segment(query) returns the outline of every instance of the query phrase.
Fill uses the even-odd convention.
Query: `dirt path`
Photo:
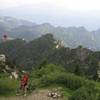
[[[47,96],[47,92],[48,94],[47,90],[41,90],[37,92],[32,94],[32,95],[25,97],[21,97],[20,95],[20,97],[6,98],[0,98],[0,100],[62,100],[60,99],[54,99]]]

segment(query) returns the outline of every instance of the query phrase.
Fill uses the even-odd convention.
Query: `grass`
[[[18,90],[19,85],[19,81],[17,80],[12,79],[12,80],[7,76],[9,75],[4,74],[0,74],[0,97],[6,97],[15,96],[16,92],[17,88]],[[63,94],[65,98],[67,98],[71,96],[71,95],[76,91],[72,90],[71,89],[59,84],[60,85],[56,84],[54,84],[47,86],[49,85],[41,87],[41,85],[39,86],[40,82],[38,78],[37,79],[33,78],[31,79],[30,77],[31,82],[30,83],[37,86],[35,86],[37,90],[38,89],[42,89],[40,90],[45,89],[52,90],[50,89],[61,87],[62,89]],[[87,80],[87,82],[91,82],[95,83],[96,87],[100,89],[100,82],[95,82],[91,80]],[[37,87],[38,85],[39,87]]]
[[[18,84],[18,80],[16,80],[12,79],[12,80],[7,77],[0,77],[0,97],[5,96],[6,97],[10,96],[14,96],[18,87],[19,83]]]

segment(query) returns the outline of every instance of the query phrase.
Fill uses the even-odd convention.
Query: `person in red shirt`
[[[20,84],[20,89],[24,91],[24,96],[28,95],[27,94],[28,84],[29,78],[29,74],[28,76],[27,72],[23,71],[24,74],[23,74]]]

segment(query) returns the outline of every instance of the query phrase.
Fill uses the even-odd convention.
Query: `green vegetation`
[[[98,65],[99,60],[100,56],[100,52],[94,52],[88,49],[79,46],[78,48],[72,49],[64,47],[63,46],[58,49],[56,47],[55,41],[57,42],[54,38],[52,34],[46,34],[41,37],[30,42],[27,42],[20,39],[12,40],[13,41],[8,41],[4,43],[0,43],[0,52],[1,54],[5,54],[7,56],[7,60],[10,62],[12,62],[12,65],[10,64],[12,66],[17,66],[17,68],[22,69],[31,70],[38,66],[46,59],[48,63],[52,63],[58,65],[59,67],[59,65],[65,68],[68,72],[75,73],[77,75],[83,76],[88,78],[95,79],[96,81],[97,77],[97,71],[99,66]]]
[[[100,91],[100,87],[97,85],[100,85],[100,83],[99,82],[91,81],[93,80],[88,80],[82,77],[78,76],[74,75],[76,74],[69,73],[63,68],[59,66],[57,66],[53,64],[46,64],[45,66],[41,66],[41,67],[42,68],[33,70],[32,74],[31,74],[32,76],[30,77],[34,78],[32,80],[34,81],[32,81],[34,85],[35,83],[36,87],[40,88],[40,87],[44,88],[42,87],[51,87],[51,85],[56,87],[57,85],[63,87],[63,93],[65,97],[69,97],[70,100],[98,100],[99,96],[98,96]]]
[[[63,85],[68,88],[73,89],[73,90],[78,88],[82,86],[84,84],[85,80],[85,79],[74,75],[74,74],[69,73],[63,68],[62,67],[51,64],[43,66],[42,65],[41,69],[35,70],[33,71],[33,75],[32,76],[37,79],[39,79],[39,80],[43,86],[46,86],[52,84],[56,84]]]
[[[75,49],[72,49],[64,47],[63,46],[58,49],[56,48],[55,39],[54,39],[52,34],[48,34],[41,37],[30,42],[26,42],[22,40],[18,39],[10,41],[5,42],[0,44],[0,53],[5,54],[7,57],[6,65],[13,71],[15,67],[20,70],[25,70],[29,71],[30,76],[30,80],[29,89],[31,93],[34,89],[45,89],[43,88],[49,89],[61,87],[63,92],[64,98],[69,98],[69,100],[99,100],[100,96],[100,85],[98,77],[97,72],[98,71],[100,66],[99,67],[100,52],[94,52],[85,48],[81,46]],[[1,71],[4,67],[5,65],[0,67],[1,68],[0,73],[0,96],[14,96],[19,86],[19,80],[10,80],[9,78],[9,74],[6,73],[6,74]],[[8,73],[12,73],[9,70]]]
[[[60,66],[52,64],[48,64],[47,62],[44,62],[40,64],[41,65],[37,67],[32,70],[30,74],[30,90],[32,90],[36,88],[37,89],[50,89],[57,88],[61,87],[62,88],[62,92],[64,96],[64,99],[69,98],[69,100],[100,100],[97,98],[100,98],[100,92],[99,94],[100,90],[100,83],[98,82],[92,81],[94,80],[89,80],[83,77],[78,76],[72,73],[67,72],[66,69]],[[16,93],[17,88],[18,90],[19,85],[19,81],[17,80],[11,80],[8,78],[8,74],[1,74],[0,79],[0,96],[14,96]]]
[[[96,88],[96,86],[92,83],[87,84],[89,85],[84,86],[79,89],[75,91],[69,99],[70,100],[99,100],[100,90]]]
[[[9,75],[0,74],[0,96],[14,96],[16,93],[17,87],[18,89],[19,84],[18,80],[13,80],[15,79],[11,80],[8,76]]]

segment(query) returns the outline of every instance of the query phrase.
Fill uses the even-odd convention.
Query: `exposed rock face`
[[[6,62],[6,56],[4,54],[0,54],[0,62]]]

